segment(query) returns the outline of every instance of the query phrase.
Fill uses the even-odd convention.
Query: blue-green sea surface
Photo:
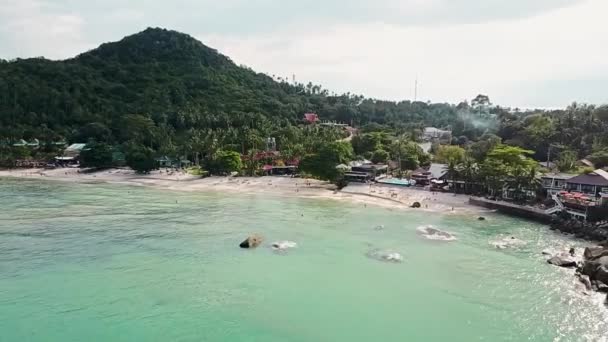
[[[608,334],[608,317],[599,294],[582,295],[571,272],[548,265],[540,252],[547,248],[566,248],[585,244],[555,233],[538,224],[488,213],[488,221],[479,221],[474,217],[367,206],[328,199],[296,198],[265,195],[175,192],[139,187],[0,179],[0,341],[265,341],[349,341],[602,341]],[[417,227],[429,224],[457,235],[455,242],[427,241],[415,232]],[[386,263],[366,256],[374,249],[391,250],[404,255],[401,263]],[[511,235],[528,242],[524,247],[498,250],[489,242]],[[251,232],[265,236],[264,244],[255,250],[241,250],[237,245]],[[279,254],[268,245],[281,240],[297,241],[298,247]]]

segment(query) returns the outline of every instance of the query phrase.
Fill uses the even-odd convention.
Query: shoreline
[[[169,171],[159,170],[143,175],[126,168],[110,169],[92,172],[69,168],[47,170],[43,169],[24,169],[0,170],[0,178],[33,179],[57,181],[72,183],[89,183],[93,182],[137,186],[144,186],[164,190],[199,192],[211,191],[277,195],[304,198],[315,198],[347,201],[355,204],[374,205],[393,209],[438,212],[449,214],[479,214],[489,210],[469,204],[469,196],[446,193],[434,193],[421,189],[379,184],[350,184],[340,191],[335,191],[335,186],[327,182],[310,179],[295,178],[280,176],[242,177],[221,177],[215,176],[202,178],[179,171]],[[409,207],[415,202],[420,202],[421,208],[413,209]]]

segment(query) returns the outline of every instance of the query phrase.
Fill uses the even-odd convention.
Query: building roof
[[[608,186],[608,172],[603,170],[599,169],[591,173],[587,174],[580,175],[567,180],[567,183],[581,184],[599,186]]]
[[[66,151],[81,151],[87,145],[83,143],[76,143],[71,145],[66,148]]]
[[[586,166],[593,167],[594,167],[594,163],[592,162],[587,159],[581,159],[579,162],[584,165]]]
[[[305,120],[307,120],[309,122],[315,122],[319,120],[318,115],[314,113],[306,113],[304,114]]]
[[[428,171],[431,173],[432,178],[436,178],[437,179],[441,178],[447,174],[447,166],[446,164],[442,164],[432,163]]]
[[[541,177],[539,178],[555,179],[567,180],[573,178],[577,176],[576,174],[560,173],[546,173],[548,174],[541,175]]]

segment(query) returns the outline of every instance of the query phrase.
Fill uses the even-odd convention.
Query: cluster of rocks
[[[551,229],[574,235],[579,238],[592,241],[604,241],[608,240],[608,221],[596,222],[587,222],[587,223],[576,220],[568,220],[556,219],[551,225]]]
[[[604,246],[600,246],[596,247],[589,247],[584,250],[584,260],[577,269],[577,275],[588,288],[599,292],[608,293],[608,247]],[[607,304],[608,302],[608,295],[607,297]]]
[[[577,260],[574,249],[570,249],[569,253],[562,253],[551,257],[547,262],[556,266],[570,268],[576,268],[576,276],[586,289],[604,293],[608,293],[608,245],[585,248],[582,260]],[[608,303],[608,295],[607,297],[607,305]]]

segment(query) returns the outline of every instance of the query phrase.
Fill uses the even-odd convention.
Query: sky
[[[52,59],[64,59],[150,27],[161,27],[187,33],[228,56],[234,61],[270,75],[293,78],[302,83],[312,82],[337,93],[348,92],[374,98],[392,100],[410,100],[414,98],[417,78],[417,100],[455,103],[473,98],[480,93],[489,95],[493,103],[514,108],[563,108],[574,101],[597,104],[608,103],[608,24],[604,21],[608,8],[608,0],[257,0],[110,0],[100,1],[64,0],[0,0],[0,58],[7,59],[43,56]]]

